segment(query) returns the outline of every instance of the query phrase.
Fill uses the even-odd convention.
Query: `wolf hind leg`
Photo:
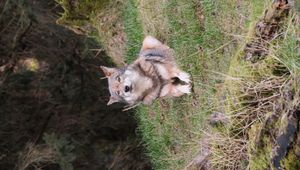
[[[176,77],[181,81],[185,82],[185,83],[189,84],[191,83],[190,76],[189,74],[185,72],[180,70],[179,68],[175,67],[173,67],[172,70],[171,77]]]
[[[187,84],[189,85],[177,85],[175,88],[180,92],[184,94],[190,94],[191,92],[191,85]]]
[[[172,85],[172,89],[169,94],[169,96],[177,97],[181,96],[185,94],[190,94],[191,92],[191,86],[189,85]]]
[[[190,84],[191,83],[190,76],[188,73],[182,71],[178,73],[177,77],[182,81],[188,84]]]
[[[181,96],[185,94],[190,94],[191,92],[191,85],[180,85],[182,84],[177,85],[171,84],[169,84],[165,86],[164,87],[161,92],[160,97],[177,97]]]

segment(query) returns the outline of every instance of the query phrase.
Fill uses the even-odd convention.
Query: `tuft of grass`
[[[169,20],[166,13],[168,0],[156,1],[158,0],[140,0],[138,4],[138,9],[139,15],[141,19],[141,23],[143,26],[143,30],[145,35],[151,35],[164,42],[166,41],[169,36],[170,32],[169,27],[170,29]]]
[[[47,134],[44,134],[43,139],[48,146],[49,147],[54,151],[56,156],[56,160],[60,167],[64,170],[73,170],[73,166],[72,163],[76,158],[76,154],[75,156],[74,151],[75,147],[73,143],[64,136],[59,136],[54,133],[49,134],[45,133]]]
[[[45,145],[35,145],[31,143],[28,143],[27,145],[20,155],[19,158],[17,165],[18,170],[24,170],[29,169],[34,167],[35,169],[41,168],[46,165],[52,164],[56,163],[56,155],[54,150],[50,148]]]
[[[299,169],[300,167],[300,162],[295,152],[296,151],[290,151],[287,156],[286,159],[285,159],[283,164],[284,164],[286,169],[292,170],[295,169]],[[297,147],[299,148],[299,144],[298,146],[294,146]]]
[[[137,58],[139,51],[140,50],[142,41],[144,37],[142,24],[141,23],[141,19],[138,12],[138,1],[136,0],[128,0],[125,4],[125,8],[123,13],[125,21],[124,23],[125,25],[125,31],[127,39],[126,46],[126,55],[125,60],[129,63],[133,61]]]
[[[124,7],[124,1],[116,1],[102,0],[98,1],[84,0],[77,3],[74,3],[69,0],[55,0],[64,10],[60,17],[57,21],[58,23],[67,27],[75,32],[79,34],[85,34],[96,40],[102,44],[102,48],[98,49],[88,49],[93,51],[97,51],[96,57],[101,53],[105,51],[112,61],[118,66],[123,66],[125,62],[124,58],[126,51],[126,45],[125,43],[126,39],[124,31],[124,19],[123,15]]]
[[[64,11],[61,15],[61,16],[57,21],[59,24],[72,27],[76,26],[78,27],[86,25],[90,20],[92,18],[100,11],[104,8],[106,7],[109,2],[109,0],[99,0],[95,1],[87,0],[82,0],[79,2],[72,2],[69,0],[56,0],[57,3],[62,7]]]
[[[124,19],[123,14],[125,2],[121,1],[110,1],[108,4],[91,19],[91,22],[97,31],[93,36],[96,39],[100,42],[103,48],[102,49],[98,49],[99,53],[105,51],[107,54],[117,66],[122,66],[125,64],[126,46],[126,38],[124,24]]]
[[[247,164],[248,156],[246,150],[247,152],[247,140],[240,139],[229,136],[231,135],[217,134],[219,135],[214,135],[212,138],[212,144],[211,157],[210,155],[211,162],[213,169],[245,169],[245,168]]]
[[[45,134],[43,138],[46,144],[38,144],[28,143],[22,152],[19,157],[17,166],[18,170],[23,170],[35,168],[35,169],[39,169],[46,166],[56,165],[62,169],[65,170],[72,170],[73,168],[72,163],[75,159],[75,156],[73,152],[74,148],[74,145],[63,136],[57,136],[57,135],[53,133],[51,134]]]
[[[299,23],[297,23],[299,19],[296,15],[289,18],[284,30],[286,30],[282,41],[281,42],[279,41],[277,45],[280,48],[276,48],[276,46],[274,46],[274,51],[272,57],[277,61],[283,64],[294,77],[298,76],[299,75],[300,67],[300,61],[299,40]]]
[[[13,57],[16,54],[13,54],[15,51],[20,42],[21,37],[22,38],[23,34],[27,32],[30,27],[32,23],[32,15],[29,7],[27,2],[23,0],[15,0],[17,1],[6,0],[3,4],[0,15],[0,33],[1,39],[6,40],[7,42],[3,47],[3,54],[12,53]],[[11,11],[15,11],[12,14]]]

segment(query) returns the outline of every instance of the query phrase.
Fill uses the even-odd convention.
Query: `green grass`
[[[167,109],[162,108],[158,103],[149,109],[143,107],[139,109],[137,115],[140,127],[140,131],[145,143],[148,153],[152,160],[155,169],[166,169],[183,168],[193,157],[197,152],[195,147],[196,143],[192,143],[191,139],[199,139],[198,133],[194,134],[195,129],[203,124],[203,115],[199,114],[199,109],[183,109],[186,108],[193,108],[190,104],[193,99],[190,97],[185,97],[185,98],[167,101]],[[182,2],[184,1],[173,1],[165,3],[163,9],[166,14],[173,14],[171,15],[165,15],[170,23],[166,25],[171,27],[166,29],[172,31],[168,34],[165,34],[163,38],[168,42],[168,45],[176,51],[177,58],[178,62],[185,70],[189,67],[194,70],[188,70],[188,72],[198,72],[200,68],[199,60],[190,54],[196,53],[196,57],[198,52],[201,31],[196,28],[200,27],[196,19],[195,12],[192,1]],[[196,67],[191,66],[190,64],[196,65]],[[193,147],[193,151],[189,150]],[[184,21],[184,23],[178,23]],[[199,108],[197,105],[195,108]]]
[[[277,55],[272,56],[277,60],[279,60],[284,66],[288,68],[288,70],[293,74],[291,75],[297,76],[299,75],[300,67],[299,47],[299,40],[297,36],[297,31],[299,34],[299,29],[297,25],[293,25],[293,17],[290,17],[288,21],[285,29],[287,30],[286,34],[284,37],[283,41],[279,42],[279,49],[274,49],[277,54]]]
[[[230,2],[223,2],[201,1],[201,3],[191,0],[187,1],[179,0],[174,1],[167,1],[161,4],[165,5],[153,12],[166,15],[163,18],[169,23],[163,25],[168,27],[160,29],[169,30],[168,34],[164,33],[158,35],[172,48],[176,51],[176,59],[180,66],[191,74],[194,80],[194,86],[196,93],[190,96],[186,96],[178,99],[172,99],[165,101],[167,106],[161,106],[161,104],[157,103],[149,108],[145,107],[139,107],[137,114],[137,118],[139,121],[139,130],[155,169],[182,169],[190,163],[196,156],[199,152],[199,142],[202,136],[202,130],[206,128],[207,116],[216,109],[215,101],[215,84],[221,82],[225,79],[216,81],[213,71],[226,73],[232,52],[230,52],[224,55],[223,49],[230,49],[236,45],[230,43],[233,38],[222,33],[222,28],[226,26],[225,18],[219,19],[220,23],[215,20],[215,15],[223,16],[225,10],[227,15],[237,18],[232,11],[224,9],[233,9],[235,6],[230,6]],[[205,17],[205,22],[201,22],[196,14],[198,10],[203,10]],[[162,25],[159,21],[153,20],[158,28]],[[147,24],[144,24],[146,31],[152,33],[150,27],[147,31]],[[146,9],[151,8],[151,6],[146,6]],[[139,31],[130,31],[134,33]]]
[[[138,2],[135,0],[129,0],[124,4],[126,5],[125,9],[123,13],[125,21],[124,20],[125,26],[125,30],[127,38],[126,49],[126,57],[125,57],[128,63],[130,63],[136,59],[139,53],[139,52],[144,35],[143,34],[143,29],[140,18],[138,13],[137,4]]]

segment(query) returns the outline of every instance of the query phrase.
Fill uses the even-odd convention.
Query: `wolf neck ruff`
[[[156,98],[160,97],[162,89],[166,84],[170,83],[170,80],[164,79],[163,77],[158,70],[155,64],[156,63],[158,62],[159,64],[158,60],[154,60],[150,58],[160,57],[163,58],[162,54],[161,54],[157,51],[152,50],[148,50],[147,52],[142,54],[141,57],[145,57],[146,58],[145,61],[148,62],[149,62],[151,68],[147,68],[149,69],[153,69],[153,70],[152,74],[149,74],[141,65],[141,63],[137,63],[134,67],[136,67],[142,75],[140,76],[144,76],[147,77],[151,79],[153,83],[153,86],[154,87],[145,89],[145,90],[140,97],[139,100],[143,101],[144,99],[147,95],[148,94],[154,90],[158,92],[157,93],[155,97]]]

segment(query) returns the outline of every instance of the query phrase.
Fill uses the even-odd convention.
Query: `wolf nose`
[[[130,87],[129,86],[125,86],[125,92],[129,92],[130,91]]]

